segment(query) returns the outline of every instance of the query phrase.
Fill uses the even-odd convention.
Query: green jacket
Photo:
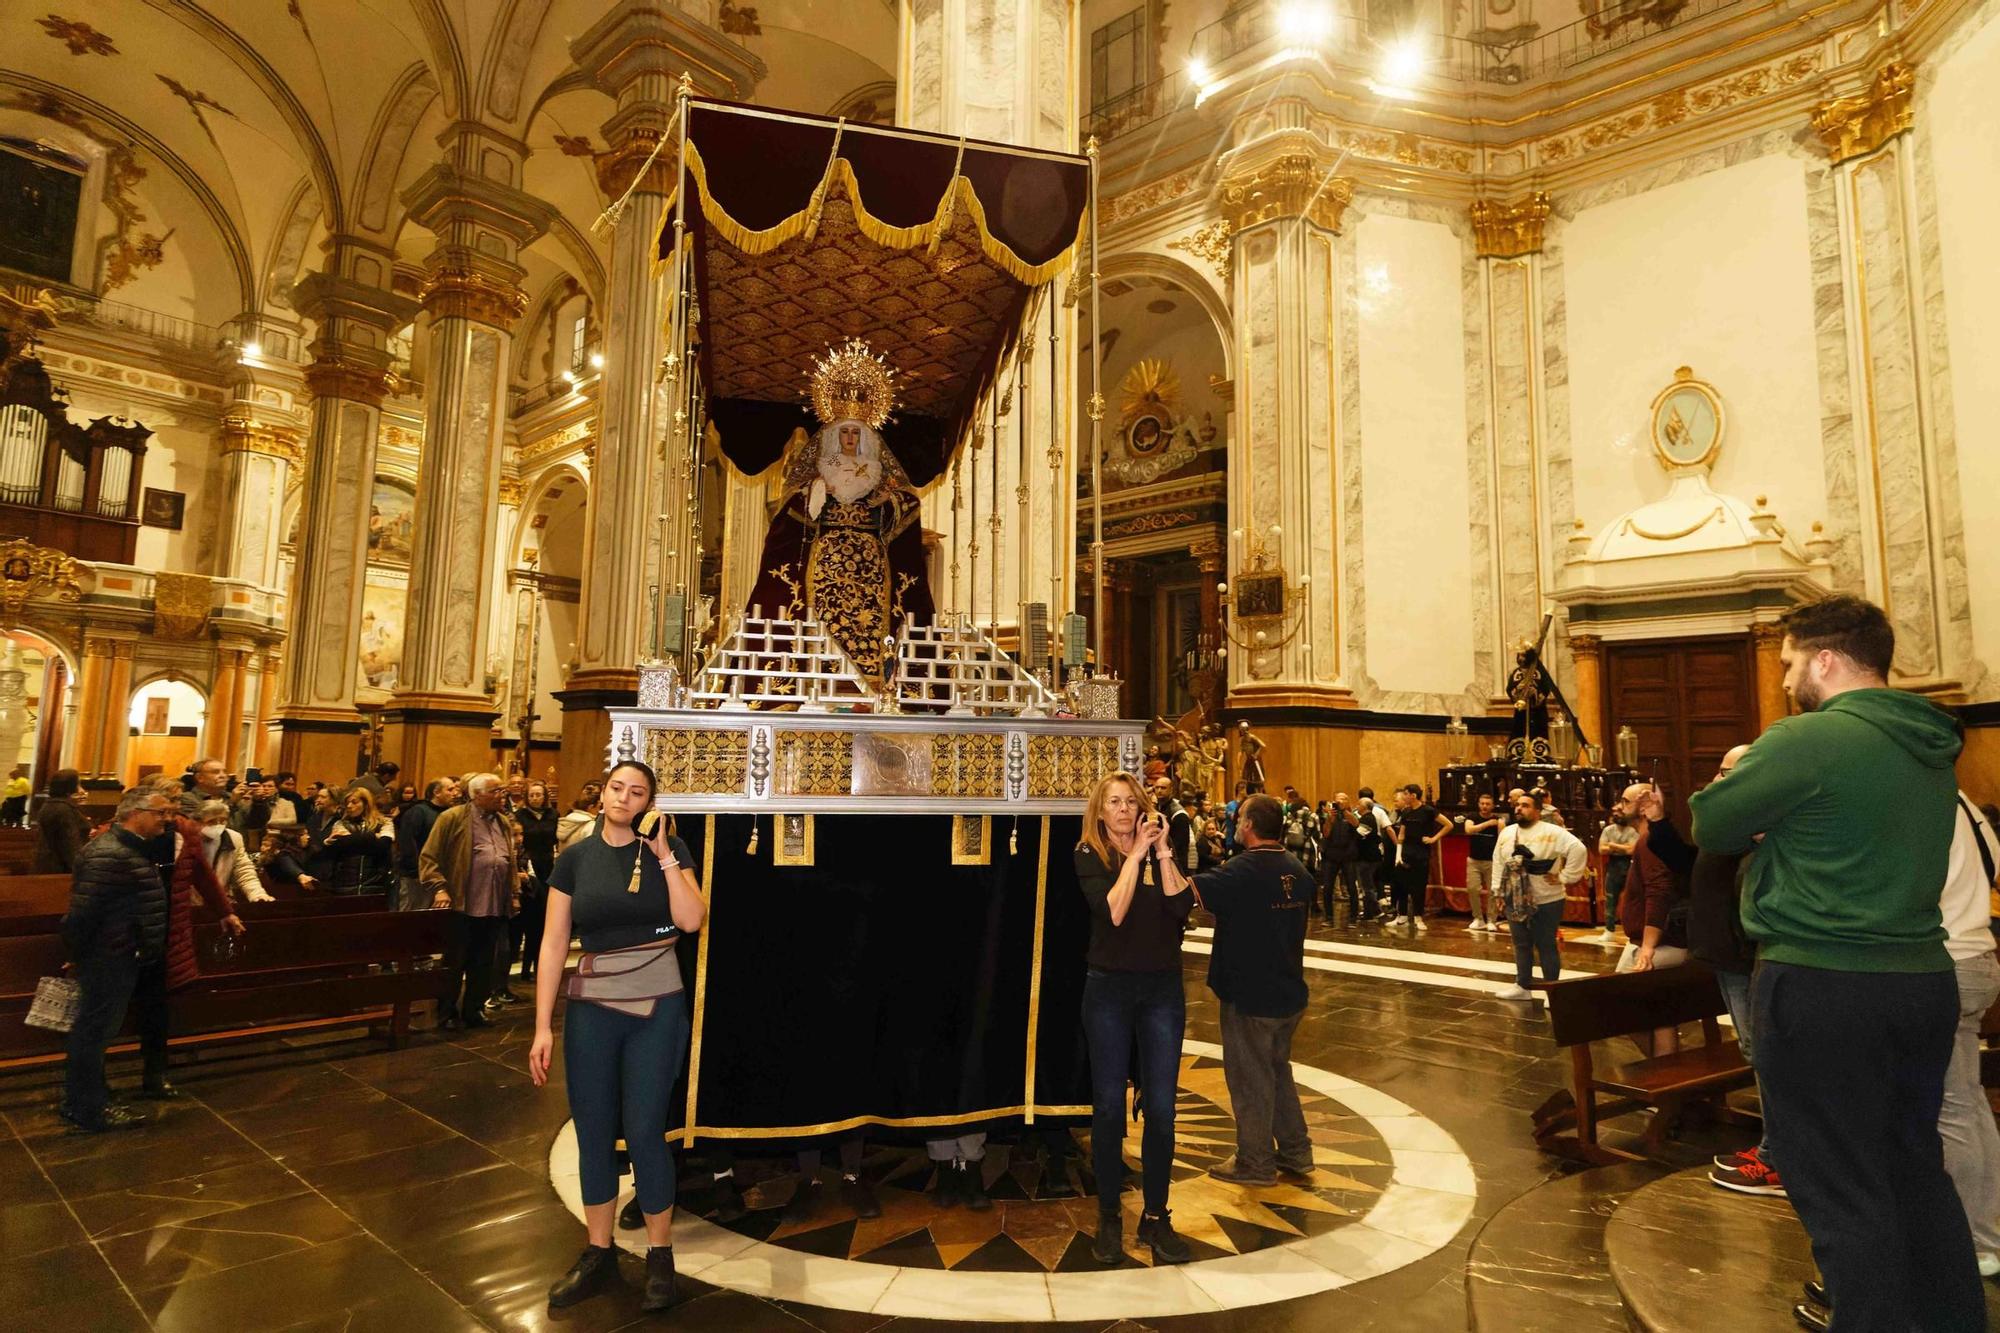
[[[1954,829],[1956,792],[1954,764],[1963,740],[1957,721],[1921,697],[1884,687],[1840,693],[1815,712],[1782,719],[1760,737],[1730,773],[1690,798],[1694,840],[1703,851],[1732,855],[1755,847],[1741,898],[1742,923],[1765,960],[1840,971],[1919,972],[1951,970],[1939,905]]]

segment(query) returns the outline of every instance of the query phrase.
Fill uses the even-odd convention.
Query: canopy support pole
[[[1091,627],[1095,674],[1109,674],[1105,654],[1105,579],[1103,528],[1103,508],[1100,477],[1101,430],[1104,402],[1101,392],[1100,282],[1098,232],[1098,141],[1091,135],[1085,149],[1089,162],[1089,214],[1091,342],[1091,389],[1087,407],[1090,421],[1090,475],[1093,529],[1091,551],[1093,589]]]

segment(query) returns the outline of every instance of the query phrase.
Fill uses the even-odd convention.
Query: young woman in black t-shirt
[[[1181,1263],[1191,1257],[1188,1245],[1173,1229],[1166,1204],[1173,1159],[1178,1072],[1185,1022],[1180,940],[1194,899],[1189,884],[1167,850],[1167,829],[1136,778],[1120,771],[1101,780],[1089,799],[1075,859],[1076,876],[1091,910],[1092,922],[1082,1014],[1092,1069],[1093,1099],[1092,1138],[1099,1211],[1093,1256],[1107,1266],[1123,1261],[1119,1192],[1124,1176],[1123,1143],[1131,1053],[1137,1041],[1144,1120],[1141,1153],[1144,1209],[1136,1236],[1151,1247],[1156,1262]]]
[[[551,1308],[572,1306],[615,1280],[614,1219],[618,1174],[614,1145],[622,1133],[631,1159],[649,1245],[643,1310],[664,1310],[676,1301],[671,1231],[675,1185],[673,1160],[665,1142],[669,1097],[686,1050],[690,1024],[674,944],[680,933],[698,931],[705,922],[705,904],[685,845],[663,818],[651,838],[640,839],[633,825],[653,803],[657,782],[648,766],[629,760],[615,766],[605,780],[598,826],[556,858],[547,888],[546,920],[536,986],[536,1030],[528,1066],[534,1085],[544,1086],[553,1056],[553,1011],[573,931],[585,948],[576,976],[568,981],[564,1039],[567,1091],[577,1139],[580,1181],[589,1243],[575,1264],[549,1291]]]

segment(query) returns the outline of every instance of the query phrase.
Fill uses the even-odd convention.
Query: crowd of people
[[[1789,1197],[1811,1237],[1822,1276],[1795,1313],[1808,1328],[1983,1328],[1982,1275],[2000,1275],[2000,1133],[1980,1079],[1980,1022],[1999,997],[2000,822],[1956,789],[1959,724],[1925,699],[1887,686],[1894,636],[1881,609],[1854,597],[1833,597],[1794,610],[1784,620],[1785,685],[1799,711],[1724,756],[1681,829],[1657,785],[1628,786],[1599,839],[1608,923],[1620,973],[1706,964],[1762,1093],[1762,1141],[1716,1160],[1711,1180],[1732,1193]],[[232,784],[218,761],[202,760],[183,777],[152,779],[123,794],[109,828],[90,841],[74,772],[57,773],[37,817],[37,867],[73,875],[64,935],[80,985],[61,1114],[80,1131],[141,1124],[144,1113],[108,1097],[102,1050],[132,1008],[143,1054],[139,1098],[167,1098],[168,994],[194,976],[192,903],[203,901],[231,935],[247,930],[236,905],[301,894],[382,893],[397,909],[452,912],[446,1026],[477,1027],[513,1003],[512,971],[535,984],[529,1072],[538,1086],[551,1075],[557,994],[568,996],[563,1065],[578,1145],[589,1246],[549,1293],[555,1308],[582,1301],[611,1282],[614,1226],[645,1229],[648,1309],[673,1304],[674,1161],[663,1140],[667,1096],[686,1050],[689,1020],[671,944],[704,924],[703,893],[670,819],[653,824],[654,777],[642,763],[622,762],[558,813],[548,784],[482,773],[403,786],[392,763],[344,787],[298,787],[289,773]],[[1080,1020],[1093,1070],[1092,1152],[1101,1194],[1093,1255],[1107,1266],[1125,1258],[1119,1198],[1127,1114],[1141,1120],[1138,1241],[1158,1264],[1184,1262],[1191,1251],[1171,1222],[1176,1087],[1186,1022],[1182,937],[1197,905],[1215,921],[1206,983],[1217,997],[1237,1151],[1212,1174],[1246,1186],[1310,1178],[1312,1150],[1290,1071],[1290,1045],[1307,1004],[1304,940],[1314,914],[1424,929],[1431,847],[1454,830],[1467,835],[1471,931],[1511,934],[1517,1001],[1560,977],[1558,924],[1590,857],[1539,788],[1483,795],[1464,817],[1443,816],[1419,784],[1321,801],[1246,791],[1220,806],[1178,797],[1172,777],[1114,773],[1097,784],[1085,810],[1074,870],[1092,919]],[[932,1140],[940,1203],[985,1209],[982,1132]],[[864,1218],[881,1211],[859,1174],[860,1132],[837,1136],[843,1200]],[[794,1222],[816,1208],[818,1151],[800,1152]],[[721,1214],[743,1210],[727,1152],[711,1162]],[[621,1138],[637,1179],[637,1199],[614,1217]],[[1678,1028],[1631,1034],[1647,1057],[1677,1050]]]

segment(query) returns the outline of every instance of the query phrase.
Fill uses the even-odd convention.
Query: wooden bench
[[[72,876],[65,874],[23,875],[0,876],[0,918],[59,916],[67,910]]]
[[[415,1004],[446,999],[448,973],[422,964],[444,950],[451,914],[442,911],[400,912],[352,910],[353,899],[328,899],[333,906],[289,904],[285,912],[254,918],[233,957],[223,952],[220,924],[196,924],[196,949],[204,961],[201,979],[172,994],[173,1047],[180,1049],[312,1029],[365,1024],[399,1048],[406,1043]],[[64,960],[59,916],[0,918],[0,1068],[55,1062],[62,1059],[63,1037],[23,1023],[39,978],[57,973]],[[117,1040],[112,1051],[133,1049],[131,1040]]]
[[[1648,1154],[1655,1151],[1681,1108],[1693,1102],[1709,1102],[1720,1119],[1740,1118],[1720,1103],[1724,1093],[1751,1083],[1754,1074],[1735,1040],[1723,1040],[1717,1018],[1727,1010],[1711,970],[1692,960],[1675,968],[1574,978],[1544,985],[1555,1042],[1571,1052],[1572,1088],[1554,1095],[1533,1113],[1535,1142],[1543,1149],[1596,1164],[1643,1159],[1643,1155],[1605,1147],[1597,1141],[1601,1120],[1641,1106],[1659,1109],[1643,1140]],[[1705,1044],[1670,1054],[1597,1068],[1590,1043],[1697,1021],[1701,1024]]]

